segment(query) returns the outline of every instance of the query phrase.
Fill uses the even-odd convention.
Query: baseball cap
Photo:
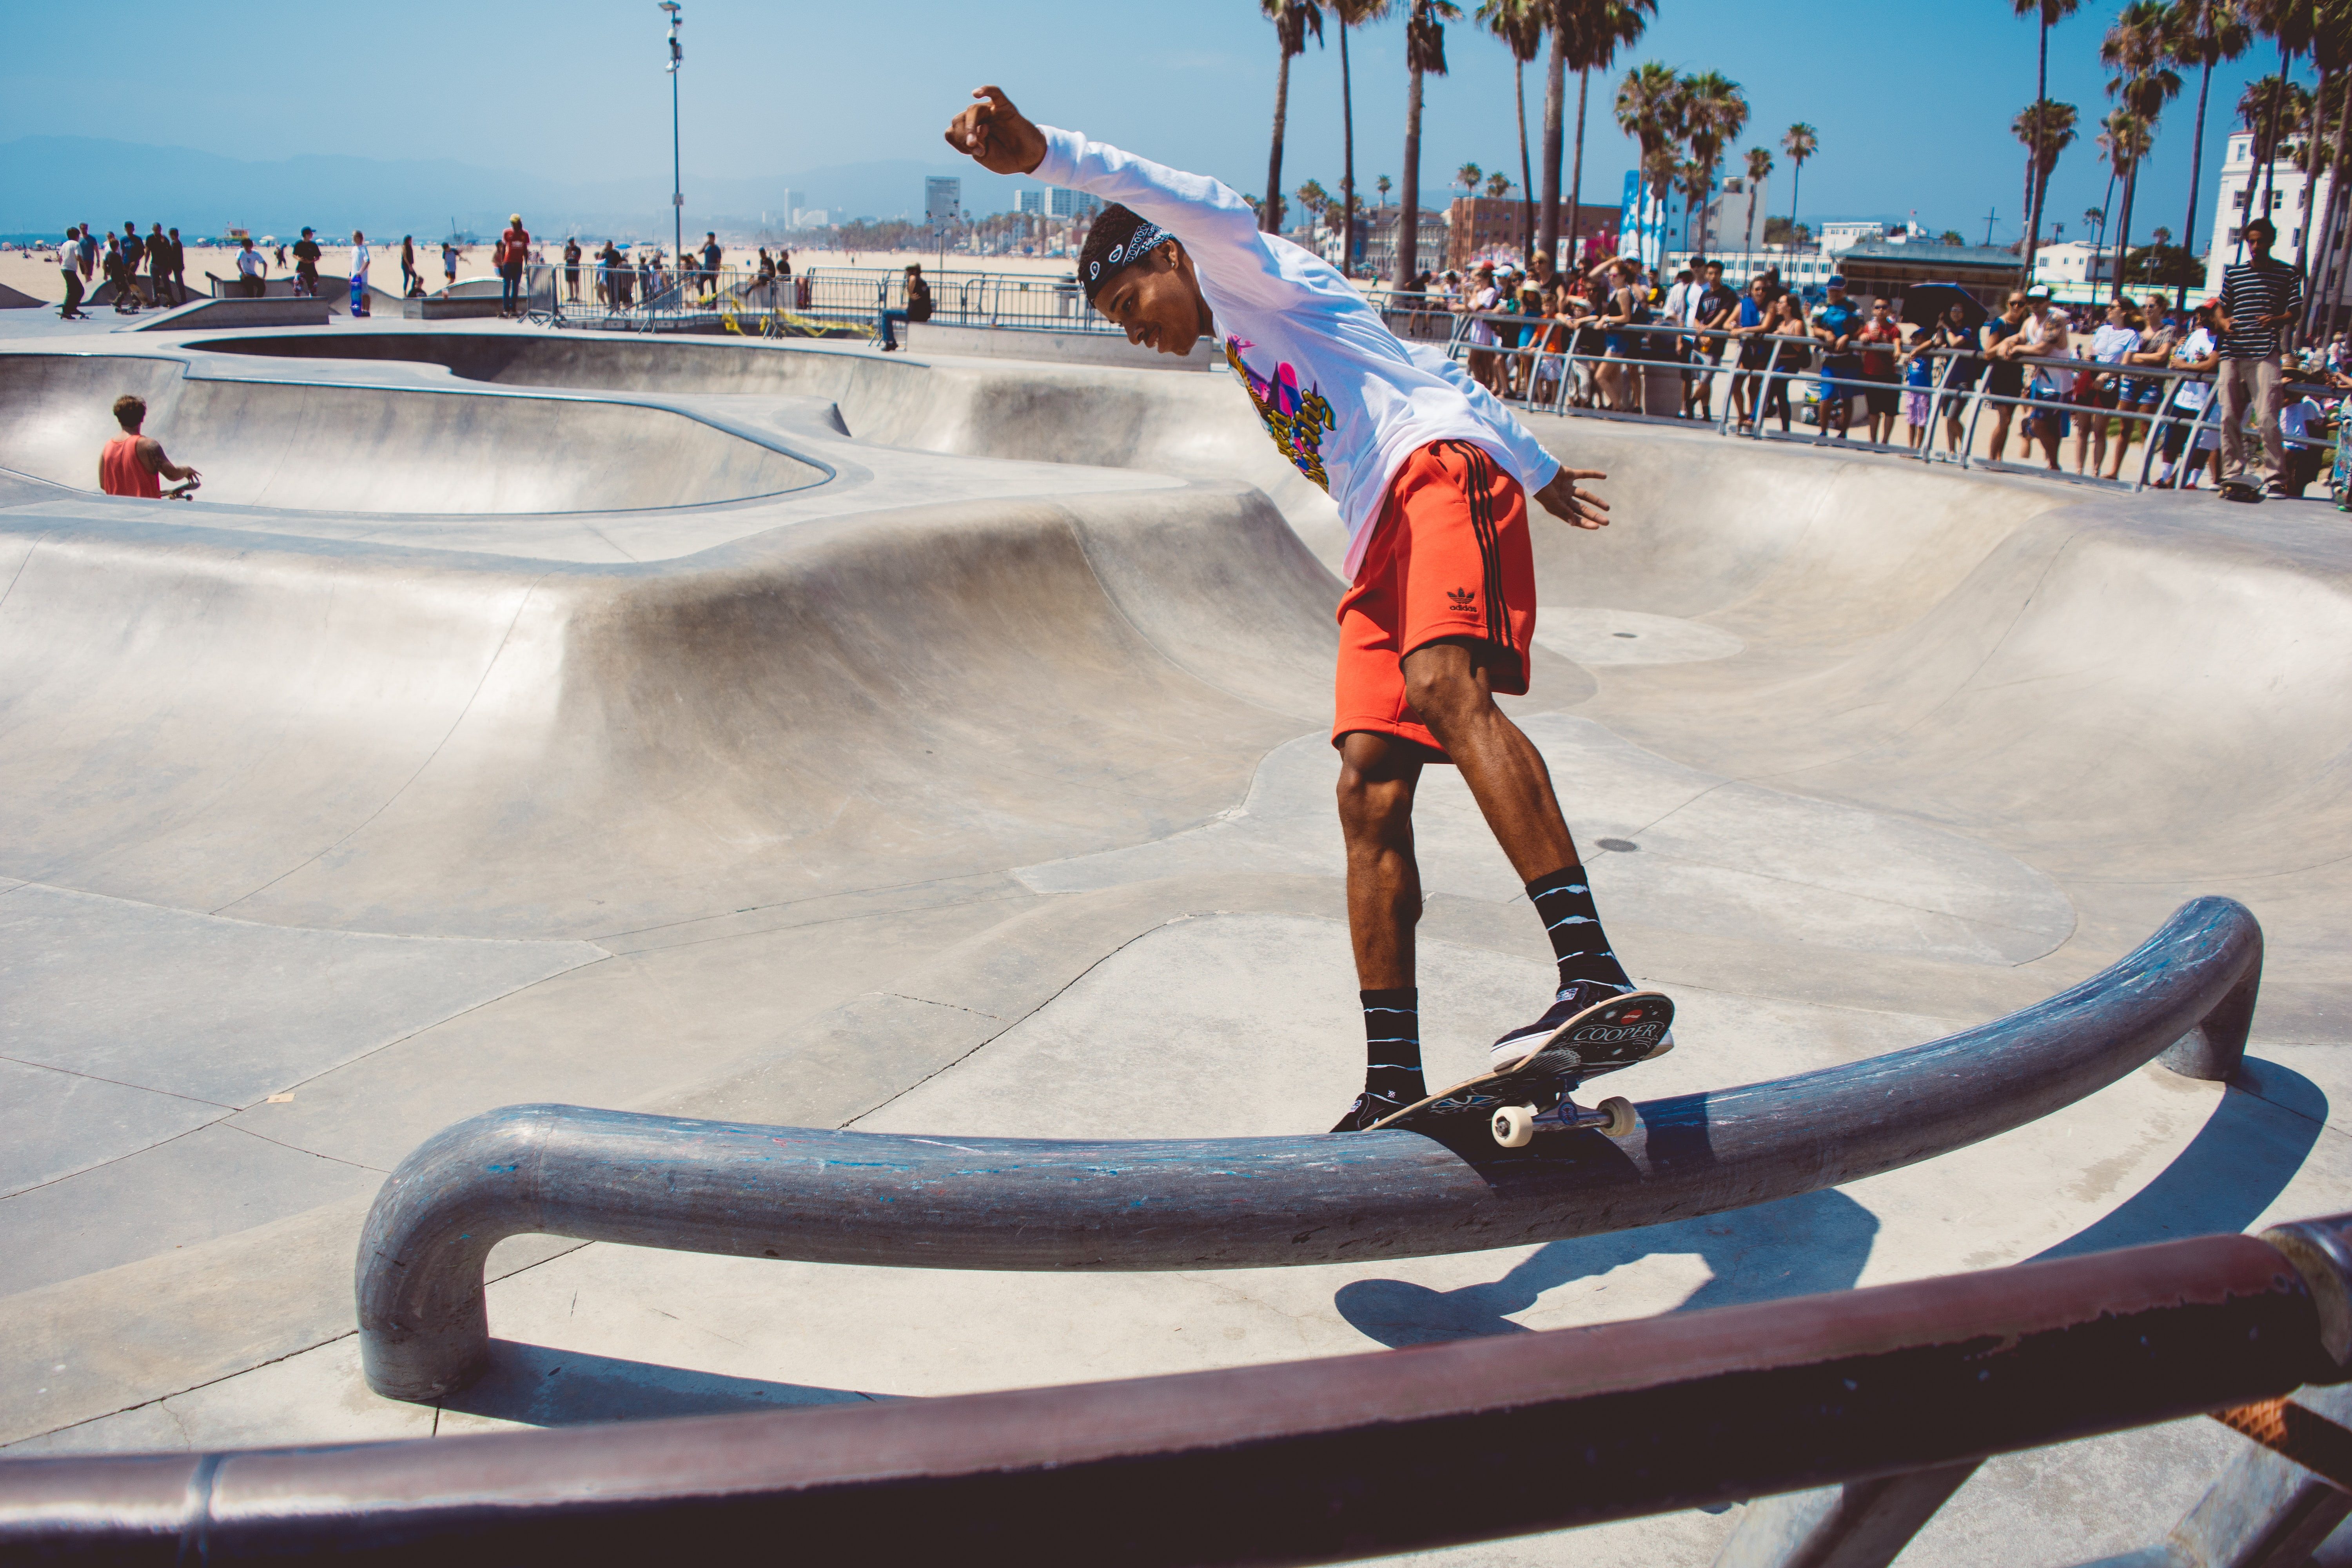
[[[1825,287],[1829,288],[1843,289],[1846,288],[1846,279],[1841,274],[1831,276],[1826,281]]]

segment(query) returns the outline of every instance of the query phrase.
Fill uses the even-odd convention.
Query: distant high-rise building
[[[1045,203],[1049,193],[1045,188],[1034,188],[1015,191],[1015,214],[1032,216],[1044,216],[1046,210]]]
[[[829,215],[825,208],[803,208],[795,211],[793,216],[793,227],[809,229],[829,226]]]
[[[788,188],[782,193],[781,216],[784,226],[790,226],[794,214],[805,198],[806,193],[794,191]]]
[[[1090,217],[1101,210],[1102,204],[1099,198],[1087,193],[1058,187],[1049,187],[1042,194],[1046,199],[1045,212],[1052,216],[1068,218]]]
[[[949,226],[959,221],[961,214],[961,179],[954,177],[927,177],[925,181],[925,211],[927,223],[935,227]]]

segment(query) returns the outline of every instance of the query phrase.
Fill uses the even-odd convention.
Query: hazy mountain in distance
[[[487,237],[520,209],[534,232],[660,237],[671,229],[667,178],[572,182],[439,160],[381,160],[328,153],[256,162],[188,149],[86,138],[42,136],[0,142],[0,232],[44,233],[82,221],[117,229],[126,220],[177,226],[188,236],[213,235],[233,226],[287,237],[307,224],[338,237],[362,226],[378,237],[404,233],[438,238],[455,222]],[[845,163],[774,175],[686,176],[688,227],[744,230],[782,226],[785,192],[801,207],[821,207],[835,217],[919,216],[927,174],[961,177],[965,211],[980,215],[1011,208],[1014,188],[1032,183],[996,176],[972,164],[930,163],[909,159]]]

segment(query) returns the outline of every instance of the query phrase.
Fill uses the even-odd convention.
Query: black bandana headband
[[[1101,258],[1088,262],[1084,285],[1085,297],[1089,304],[1093,304],[1102,287],[1119,270],[1139,261],[1152,250],[1174,239],[1172,235],[1139,216],[1136,220],[1137,226],[1125,239],[1112,245]]]

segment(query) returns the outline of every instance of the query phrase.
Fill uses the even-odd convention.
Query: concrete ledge
[[[1167,355],[1127,342],[1122,336],[1108,332],[1058,331],[1004,327],[972,327],[928,322],[898,325],[909,353],[945,355],[1013,358],[1066,363],[1196,371],[1222,368],[1223,361],[1211,340],[1204,339],[1184,356]]]
[[[433,320],[497,318],[501,314],[501,297],[497,294],[470,295],[409,298],[401,300],[401,315],[409,320]]]
[[[203,329],[324,325],[331,320],[331,302],[322,298],[266,297],[257,299],[198,300],[146,319],[131,330],[142,331],[171,331]]]

